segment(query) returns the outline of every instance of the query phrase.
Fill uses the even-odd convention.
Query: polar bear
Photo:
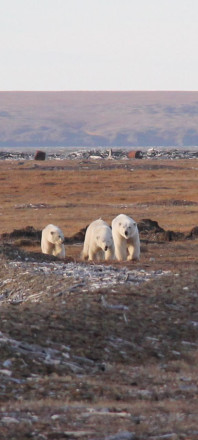
[[[114,241],[115,251],[115,255],[116,259],[120,261],[129,260],[140,260],[140,242],[138,229],[137,224],[132,218],[124,214],[120,214],[112,220],[112,233]]]
[[[52,224],[48,224],[42,231],[41,242],[41,247],[42,253],[48,254],[56,256],[60,258],[64,258],[66,254],[65,252],[65,248],[63,243],[64,241],[64,237],[63,233],[60,228]]]
[[[114,258],[114,246],[111,228],[107,223],[100,218],[92,222],[88,227],[86,231],[83,249],[82,254],[82,259],[84,260],[88,259],[89,260],[94,260],[94,259],[98,260],[105,259],[105,262]]]

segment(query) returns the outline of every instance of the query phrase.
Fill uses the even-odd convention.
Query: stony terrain
[[[198,316],[197,307],[198,289],[197,274],[198,218],[197,173],[198,163],[196,158],[179,160],[145,159],[98,160],[81,158],[74,160],[48,160],[41,163],[33,160],[1,160],[0,165],[1,186],[0,201],[1,235],[0,252],[0,309],[1,313],[0,334],[0,404],[0,439],[28,439],[137,440],[179,439],[198,440],[197,409]],[[108,221],[121,212],[127,213],[137,219],[141,240],[141,260],[137,262],[83,263],[80,258],[85,229],[89,222],[101,215]],[[40,253],[40,230],[49,222],[57,223],[65,233],[66,257],[64,261]]]
[[[80,160],[96,160],[105,159],[124,160],[131,156],[140,159],[159,159],[159,158],[172,160],[179,159],[193,159],[198,157],[198,147],[190,147],[186,149],[153,147],[149,148],[144,148],[140,150],[136,148],[104,148],[100,147],[92,149],[83,148],[79,149],[71,148],[50,148],[48,147],[41,150],[29,149],[25,151],[21,148],[17,151],[16,149],[11,149],[7,150],[6,148],[0,151],[0,160],[31,160],[35,159],[38,153],[42,153],[47,160],[61,160],[65,159]]]

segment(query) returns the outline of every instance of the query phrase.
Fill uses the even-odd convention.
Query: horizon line
[[[105,90],[107,89],[101,90],[94,90],[96,89],[90,90],[84,89],[68,90],[64,89],[58,90],[33,90],[23,89],[17,90],[13,89],[11,90],[0,90],[1,93],[18,93],[22,92],[35,93],[59,93],[63,92],[72,93],[78,93],[76,92],[83,93],[134,93],[184,93],[188,92],[187,93],[191,92],[193,93],[198,92],[198,90],[168,90],[158,89],[146,90],[148,89],[140,90]]]

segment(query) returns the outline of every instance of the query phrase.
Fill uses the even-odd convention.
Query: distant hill
[[[198,92],[90,92],[0,92],[0,147],[20,147],[69,146],[86,146],[90,147],[101,146],[169,146],[186,147],[198,145]]]

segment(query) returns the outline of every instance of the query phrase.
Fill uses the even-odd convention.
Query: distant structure
[[[108,151],[108,159],[112,159],[112,150],[111,147]]]
[[[138,150],[134,151],[136,150],[133,150],[128,153],[128,158],[132,159],[133,158],[137,159],[141,159],[143,158],[143,154],[142,151]]]
[[[37,150],[34,157],[35,160],[45,160],[46,156],[46,153],[42,151],[38,150]]]

